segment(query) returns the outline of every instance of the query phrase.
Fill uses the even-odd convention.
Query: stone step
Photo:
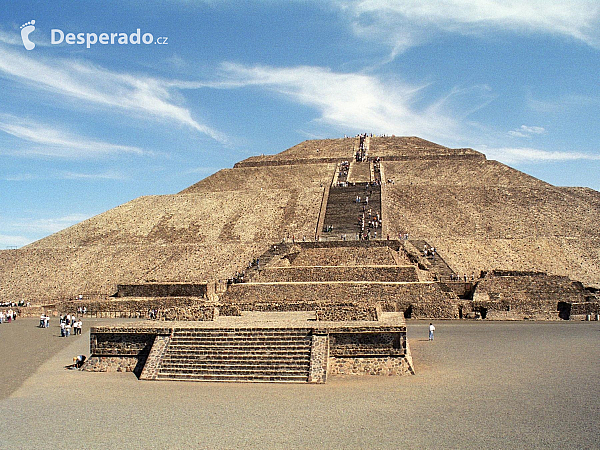
[[[247,344],[250,345],[273,345],[278,346],[280,345],[285,346],[294,344],[297,345],[310,345],[311,341],[310,339],[260,339],[242,338],[244,339],[236,338],[219,338],[197,337],[195,338],[182,338],[172,339],[171,345],[230,345],[234,344],[243,345]]]
[[[310,360],[300,362],[292,361],[294,362],[287,361],[275,363],[271,361],[229,361],[200,360],[192,362],[182,361],[163,361],[160,371],[170,370],[191,369],[198,370],[202,369],[209,370],[242,370],[261,371],[278,370],[307,371],[310,365]]]
[[[268,357],[276,355],[294,357],[301,356],[310,351],[310,347],[304,348],[276,349],[272,348],[257,348],[251,349],[235,347],[233,348],[214,347],[208,348],[205,347],[200,349],[194,348],[175,348],[169,350],[166,356],[174,355],[174,357],[202,355],[251,355],[255,357]]]
[[[192,340],[196,341],[203,340],[212,340],[216,341],[221,340],[235,340],[244,341],[242,340],[251,341],[280,341],[285,342],[309,340],[312,337],[305,335],[277,335],[273,336],[257,335],[248,335],[244,336],[236,335],[220,335],[198,334],[188,334],[186,335],[178,334],[173,336],[172,340]]]
[[[296,376],[278,375],[274,376],[254,375],[245,376],[233,375],[200,375],[192,373],[162,374],[158,373],[158,379],[162,380],[185,381],[199,381],[240,382],[287,382],[304,383],[308,381],[308,374]]]
[[[219,336],[254,336],[258,333],[265,336],[285,335],[288,336],[305,336],[309,335],[311,331],[307,329],[295,330],[272,328],[242,329],[237,329],[233,331],[230,329],[217,329],[213,328],[209,329],[197,328],[191,328],[187,329],[174,329],[174,337],[185,335]]]
[[[169,349],[164,357],[185,355],[189,356],[198,355],[210,355],[214,354],[231,355],[245,355],[262,356],[279,355],[292,357],[307,354],[310,348],[281,349],[276,349],[265,347],[254,349],[240,348],[234,349],[211,347],[210,348],[178,349]]]
[[[281,345],[277,346],[269,345],[248,345],[242,344],[238,345],[234,344],[228,345],[176,345],[178,344],[169,346],[168,352],[177,351],[192,351],[196,352],[201,351],[244,351],[248,352],[265,351],[271,351],[275,350],[280,351],[308,351],[310,348],[310,344],[304,345]]]
[[[296,370],[274,369],[270,370],[259,368],[261,367],[248,369],[232,367],[214,367],[210,368],[204,367],[191,367],[190,366],[183,368],[161,368],[158,374],[171,374],[186,373],[202,375],[238,375],[245,376],[249,375],[266,376],[299,376],[308,375],[308,368]]]
[[[163,358],[162,362],[170,364],[174,362],[178,364],[182,362],[193,364],[203,364],[208,362],[213,363],[224,362],[234,364],[240,363],[241,364],[253,363],[260,364],[305,364],[310,362],[310,357],[308,354],[300,356],[290,357],[285,357],[280,355],[270,356],[259,358],[255,355],[228,355],[214,354],[212,355],[190,355],[172,356]]]
[[[282,351],[266,350],[258,352],[251,352],[240,350],[233,350],[213,349],[208,351],[178,350],[164,355],[162,360],[171,360],[185,358],[190,359],[205,359],[209,358],[216,359],[233,359],[256,360],[275,360],[279,359],[284,360],[299,360],[310,359],[310,354],[309,349],[290,351]]]

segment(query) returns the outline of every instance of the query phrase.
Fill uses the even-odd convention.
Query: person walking
[[[435,327],[431,322],[429,325],[429,340],[432,341],[434,340],[434,335]]]

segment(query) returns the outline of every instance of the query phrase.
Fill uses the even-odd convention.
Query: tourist
[[[87,358],[85,355],[79,355],[75,357],[73,357],[73,364],[64,367],[71,370],[77,369],[80,369],[83,365]]]
[[[434,335],[435,327],[431,322],[429,325],[429,341],[433,341],[434,339]]]
[[[66,337],[66,328],[65,323],[62,319],[60,322],[61,337]]]

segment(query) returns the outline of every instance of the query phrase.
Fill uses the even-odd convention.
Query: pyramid
[[[495,161],[486,160],[485,155],[468,148],[452,149],[415,137],[360,137],[305,141],[278,154],[251,157],[206,178],[174,195],[143,196],[22,248],[0,251],[0,301],[29,301],[34,304],[53,303],[83,295],[90,299],[115,295],[121,286],[178,284],[189,286],[230,280],[279,243],[286,243],[285,252],[268,256],[282,266],[294,255],[310,258],[310,244],[344,242],[347,248],[363,240],[358,207],[370,193],[372,202],[364,208],[380,214],[380,227],[367,237],[372,241],[395,241],[404,249],[393,248],[397,258],[410,255],[419,279],[482,280],[482,287],[472,300],[506,302],[509,296],[498,286],[498,278],[516,276],[526,284],[511,281],[507,289],[524,302],[533,301],[536,293],[522,294],[543,275],[568,291],[576,283],[577,303],[584,302],[600,287],[600,193],[588,188],[556,187]],[[335,209],[334,201],[341,189],[356,190],[362,198],[355,206],[350,201]],[[439,260],[418,259],[423,246],[435,247]],[[324,259],[334,261],[338,254],[331,250]],[[303,276],[295,269],[284,276]],[[311,265],[330,265],[320,260]],[[256,279],[265,282],[266,272]],[[215,301],[222,297],[216,289]]]

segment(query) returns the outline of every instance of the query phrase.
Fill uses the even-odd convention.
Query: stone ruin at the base
[[[27,300],[36,307],[20,308],[22,314],[67,313],[84,304],[89,317],[156,318],[149,329],[132,331],[97,329],[92,334],[92,356],[88,368],[134,370],[143,378],[159,377],[163,351],[177,368],[175,355],[217,338],[206,335],[221,327],[246,330],[239,335],[221,335],[241,345],[254,334],[257,346],[268,328],[281,328],[281,335],[269,345],[293,341],[299,353],[313,348],[296,362],[306,380],[323,381],[328,373],[406,373],[404,318],[475,318],[489,320],[554,320],[596,318],[600,312],[597,291],[600,287],[600,193],[590,189],[555,187],[495,161],[471,149],[451,149],[414,137],[362,137],[307,141],[278,154],[248,158],[201,181],[177,194],[139,198],[18,250],[0,251],[0,300]],[[249,316],[277,313],[307,315],[303,323],[271,325],[262,328],[247,322]],[[342,340],[361,343],[359,353],[338,354]],[[398,329],[384,331],[392,316]],[[240,362],[244,360],[243,351],[230,349]],[[352,329],[343,340],[340,328]],[[209,350],[195,362],[210,359]]]

